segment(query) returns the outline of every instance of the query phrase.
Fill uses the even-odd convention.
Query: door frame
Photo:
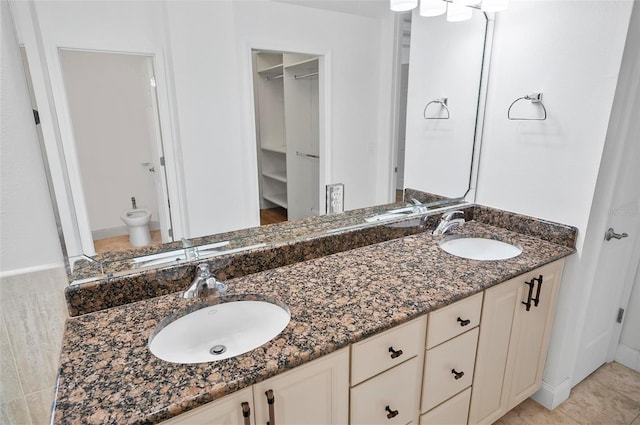
[[[255,93],[252,56],[254,51],[259,50],[292,53],[301,53],[318,56],[318,64],[319,74],[318,78],[319,144],[319,211],[326,211],[326,185],[332,183],[331,164],[330,158],[331,152],[331,89],[332,81],[330,73],[332,57],[331,51],[316,46],[299,44],[277,40],[255,39],[241,42],[241,64],[245,104],[244,113],[246,123],[245,127],[248,131],[245,156],[250,164],[255,164],[249,169],[252,174],[249,178],[254,184],[254,197],[257,201],[260,196],[258,168],[257,137],[257,127],[255,109]],[[258,208],[255,213],[256,223],[260,222],[259,202],[255,202]]]

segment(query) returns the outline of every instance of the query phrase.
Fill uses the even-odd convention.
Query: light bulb
[[[509,0],[482,0],[481,10],[485,12],[497,12],[506,10],[508,8]]]
[[[390,0],[390,8],[392,11],[399,12],[408,11],[414,9],[418,4],[418,0]]]
[[[447,10],[447,21],[452,22],[458,22],[467,20],[471,19],[472,15],[472,9],[466,6],[460,2],[453,2],[449,4]]]
[[[441,15],[445,13],[447,8],[447,2],[443,0],[421,0],[420,5],[420,15],[426,17],[432,17]]]

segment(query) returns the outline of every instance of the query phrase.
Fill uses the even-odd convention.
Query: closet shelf
[[[283,73],[283,64],[279,64],[260,70],[257,71],[260,76],[267,77],[267,78],[272,77],[281,76]]]
[[[286,194],[264,194],[263,192],[263,198],[269,201],[286,209],[288,208]]]
[[[285,183],[287,182],[287,178],[285,173],[283,172],[263,172],[262,175],[273,180]]]
[[[286,147],[282,146],[261,146],[261,148],[262,150],[281,154],[286,154]]]
[[[305,72],[309,73],[318,72],[318,62],[319,64],[318,58],[313,58],[295,63],[285,66],[285,70],[290,70],[298,73]]]

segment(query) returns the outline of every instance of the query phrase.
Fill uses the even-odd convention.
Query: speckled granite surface
[[[276,298],[288,305],[291,312],[291,322],[279,336],[253,351],[233,358],[205,364],[183,365],[168,363],[155,358],[147,349],[148,338],[162,319],[202,300],[185,301],[176,293],[81,316],[67,321],[61,357],[54,420],[57,424],[152,423],[174,416],[367,337],[407,321],[574,252],[573,248],[472,220],[456,233],[490,237],[518,244],[524,248],[521,256],[501,261],[480,261],[463,259],[445,253],[437,245],[438,237],[422,233],[258,273],[227,281],[230,299],[237,295],[257,293]],[[213,297],[209,302],[221,301]]]
[[[333,233],[317,232],[318,227],[337,230],[336,223],[329,227],[328,218],[316,217],[320,224],[312,219],[304,219],[317,224],[310,230],[300,226],[277,224],[290,239],[286,239],[282,234],[278,236],[281,242],[276,242],[273,234],[265,247],[175,266],[137,272],[109,280],[105,279],[67,287],[66,296],[70,316],[76,316],[167,294],[185,289],[193,278],[196,263],[208,262],[218,278],[223,279],[234,278],[312,259],[418,233],[435,228],[440,215],[425,217],[424,222],[414,219],[404,219],[394,223],[382,224],[360,229],[350,229]],[[565,246],[574,247],[577,233],[576,228],[477,205],[462,206],[467,221],[474,220],[502,227],[515,232],[535,237]],[[347,226],[354,225],[353,216],[343,221],[338,222]]]

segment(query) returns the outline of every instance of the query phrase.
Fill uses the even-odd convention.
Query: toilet
[[[150,233],[149,224],[151,217],[151,212],[146,209],[131,209],[123,212],[120,219],[128,226],[130,244],[135,247],[139,247],[149,245],[151,241],[151,237]]]

